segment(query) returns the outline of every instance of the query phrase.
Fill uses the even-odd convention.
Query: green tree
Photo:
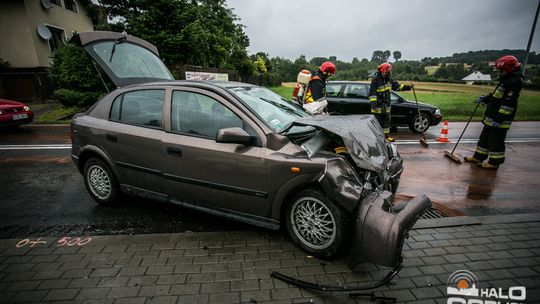
[[[249,39],[243,30],[243,26],[237,23],[239,20],[233,12],[226,5],[224,0],[99,0],[107,11],[108,17],[117,20],[113,25],[118,28],[123,29],[128,33],[146,40],[154,44],[159,49],[161,58],[167,65],[172,66],[183,64],[199,65],[209,67],[239,67],[245,71],[250,70],[246,65],[246,59],[242,54],[249,45]]]
[[[383,53],[384,62],[388,61],[389,57],[390,59],[391,54],[392,53],[388,50],[385,50]]]
[[[61,103],[67,106],[88,106],[94,103],[98,100],[99,96],[106,92],[105,86],[96,71],[96,67],[93,65],[92,60],[83,49],[71,44],[67,44],[54,51],[52,55],[52,64],[48,71],[50,75],[57,87],[53,94]],[[113,87],[110,83],[108,87]]]
[[[386,61],[384,52],[380,50],[377,50],[373,52],[371,61],[379,64]]]
[[[394,58],[396,62],[402,57],[402,55],[400,51],[394,51],[393,54],[393,58]]]

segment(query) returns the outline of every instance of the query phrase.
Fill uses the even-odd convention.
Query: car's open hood
[[[341,116],[319,115],[309,117],[301,118],[293,122],[289,127],[296,126],[311,126],[325,130],[341,137],[350,155],[355,163],[361,168],[377,172],[380,176],[385,169],[389,158],[388,151],[382,129],[376,119],[373,115],[351,115]]]
[[[150,43],[142,39],[129,35],[120,33],[103,31],[78,33],[73,36],[72,41],[83,48],[103,70],[118,88],[128,85],[148,82],[174,80],[171,74],[163,62],[160,60],[158,51],[156,47]]]

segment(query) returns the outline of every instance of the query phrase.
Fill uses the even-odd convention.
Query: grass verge
[[[467,121],[475,107],[474,101],[478,96],[490,94],[495,87],[488,86],[484,86],[457,84],[433,83],[427,83],[415,82],[415,88],[417,97],[419,102],[431,104],[440,108],[443,115],[443,119],[447,119],[451,121]],[[523,121],[540,121],[540,91],[527,90],[523,90],[520,95],[516,120]],[[292,88],[295,84],[287,83],[279,87],[269,88],[289,101],[292,96]],[[481,121],[485,108],[479,107],[472,121]],[[411,101],[414,101],[414,96],[411,90],[407,92],[399,92],[398,94]],[[405,81],[401,83],[406,84],[410,82]]]
[[[65,123],[67,124],[71,122],[71,116],[79,112],[85,111],[85,109],[77,107],[66,107],[62,105],[55,105],[44,112],[36,116],[34,120],[35,122],[44,124],[59,123]]]

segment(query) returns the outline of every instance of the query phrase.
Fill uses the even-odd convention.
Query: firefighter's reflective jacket
[[[390,113],[391,107],[390,105],[391,99],[390,91],[406,91],[411,89],[411,86],[407,85],[400,84],[389,77],[384,77],[378,73],[377,75],[372,81],[370,87],[369,96],[371,107],[371,114],[381,114]]]
[[[485,125],[507,129],[509,128],[516,114],[518,102],[518,100],[522,86],[522,77],[521,72],[513,72],[502,76],[493,94],[491,94],[483,101],[486,101],[487,105],[483,122]]]
[[[321,71],[318,71],[311,79],[308,84],[304,100],[306,104],[317,100],[327,95],[326,90],[326,85],[327,79]]]

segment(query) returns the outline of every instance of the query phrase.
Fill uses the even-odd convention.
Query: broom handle
[[[453,154],[463,135],[468,126],[472,119],[477,109],[480,104],[480,101],[476,106],[466,125],[456,143],[456,144],[450,154]],[[493,95],[497,90],[500,85],[500,83],[499,82],[493,91],[490,95]]]
[[[478,107],[479,107],[480,103],[477,103],[477,104],[468,121],[462,132],[455,145],[450,154],[453,154],[460,141],[466,130],[468,126],[476,112]]]

